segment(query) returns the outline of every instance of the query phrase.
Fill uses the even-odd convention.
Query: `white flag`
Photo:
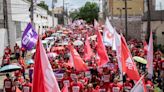
[[[147,55],[147,63],[148,61],[146,68],[147,66],[148,72],[148,77],[151,78],[152,78],[153,72],[153,42],[152,33],[151,31],[150,35],[148,48]]]
[[[114,34],[115,30],[112,26],[107,17],[106,19],[105,28],[104,29],[103,36],[103,40],[105,44],[105,45],[109,46],[113,46],[113,45],[114,41],[113,43],[114,38]]]

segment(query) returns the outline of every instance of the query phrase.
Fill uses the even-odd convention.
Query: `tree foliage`
[[[97,4],[96,3],[86,2],[86,4],[82,7],[78,10],[80,11],[75,11],[70,14],[70,17],[73,19],[83,19],[87,22],[89,23],[93,23],[94,19],[98,20],[96,19],[98,19],[99,8]]]
[[[44,1],[40,1],[39,5],[38,3],[37,5],[42,8],[48,11],[49,10],[48,7],[47,3],[46,5]]]

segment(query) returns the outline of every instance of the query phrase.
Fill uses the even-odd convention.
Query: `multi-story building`
[[[143,14],[142,20],[143,24],[142,22],[142,32],[141,39],[145,40],[144,39],[146,38],[147,32],[148,31],[152,31],[154,35],[154,42],[159,45],[159,44],[164,45],[164,39],[163,41],[164,37],[164,24],[163,20],[164,22],[164,16],[163,18],[164,14],[164,10],[162,5],[164,4],[164,3],[160,2],[157,2],[158,1],[159,1],[161,0],[156,0],[156,1],[156,3],[155,0],[151,0],[150,1],[150,19],[151,25],[150,29],[152,30],[147,30],[148,17],[146,16],[148,15],[147,11],[147,7],[146,7],[144,15]],[[160,5],[159,3],[160,3],[162,4]],[[158,4],[159,6],[157,6]]]
[[[143,15],[144,7],[144,0],[127,0],[127,14],[128,20],[127,18],[128,23],[127,26],[128,24],[128,29],[127,34],[128,32],[128,38],[133,38],[140,39],[141,34],[140,34],[142,29],[142,25],[141,16]],[[110,20],[113,26],[114,26],[123,33],[125,33],[126,29],[125,31],[125,0],[104,0],[104,6],[103,4],[104,10],[104,18],[107,17],[109,17]]]
[[[4,17],[6,17],[9,19],[7,20],[8,28],[6,32],[5,30],[5,34],[9,34],[6,36],[2,36],[6,38],[4,39],[10,39],[8,40],[2,40],[6,43],[5,44],[1,44],[2,46],[3,47],[8,45],[9,43],[12,50],[16,42],[17,43],[20,45],[21,41],[21,37],[24,30],[27,24],[31,21],[30,18],[30,10],[29,12],[30,5],[31,3],[27,0],[6,0],[7,5],[5,5],[4,6],[3,1],[6,1],[5,0],[1,0],[0,3],[0,28],[4,28],[5,26],[4,27],[5,20],[4,22]],[[47,10],[44,9],[36,5],[34,5],[34,26],[36,31],[42,31],[47,30],[47,28],[52,27],[53,27],[53,21],[55,26],[56,24],[57,26],[57,18],[54,18],[54,22],[52,19],[52,16],[48,14]],[[7,14],[5,15],[4,9],[7,9]],[[0,50],[4,51],[3,50],[3,48],[0,48]],[[2,42],[1,40],[3,39],[0,39],[1,43]],[[1,35],[1,30],[0,33]],[[39,32],[41,33],[43,32]]]
[[[141,16],[143,14],[144,6],[144,0],[127,0],[127,12],[128,16]],[[125,15],[125,11],[124,13],[125,7],[125,0],[108,0],[109,6],[109,15],[114,16],[116,16]]]

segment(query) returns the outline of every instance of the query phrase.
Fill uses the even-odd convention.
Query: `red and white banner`
[[[98,66],[102,66],[106,64],[109,60],[105,46],[102,39],[102,36],[98,29],[97,29],[96,30],[97,39],[97,43],[96,47],[97,53],[100,59],[97,63],[98,63]],[[96,26],[98,26],[98,25],[95,21],[95,24],[95,28],[98,28]]]
[[[140,78],[138,71],[134,62],[132,58],[131,52],[130,52],[129,48],[128,48],[125,40],[123,36],[121,36],[121,55],[122,67],[122,71],[125,72],[130,79],[138,81]]]
[[[112,26],[108,19],[109,18],[106,18],[105,29],[104,27],[103,36],[103,40],[105,44],[105,45],[109,46],[113,46],[114,42],[114,34],[115,30]]]
[[[55,76],[52,69],[47,56],[46,53],[45,49],[44,49],[43,45],[40,40],[39,38],[38,40],[36,50],[35,60],[34,71],[33,81],[32,92],[60,92],[60,90]]]

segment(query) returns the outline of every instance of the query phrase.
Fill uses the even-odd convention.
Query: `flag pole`
[[[141,76],[141,77],[137,82],[133,88],[132,88],[130,92],[135,92],[135,90],[142,80],[148,73],[146,72],[145,74]]]

